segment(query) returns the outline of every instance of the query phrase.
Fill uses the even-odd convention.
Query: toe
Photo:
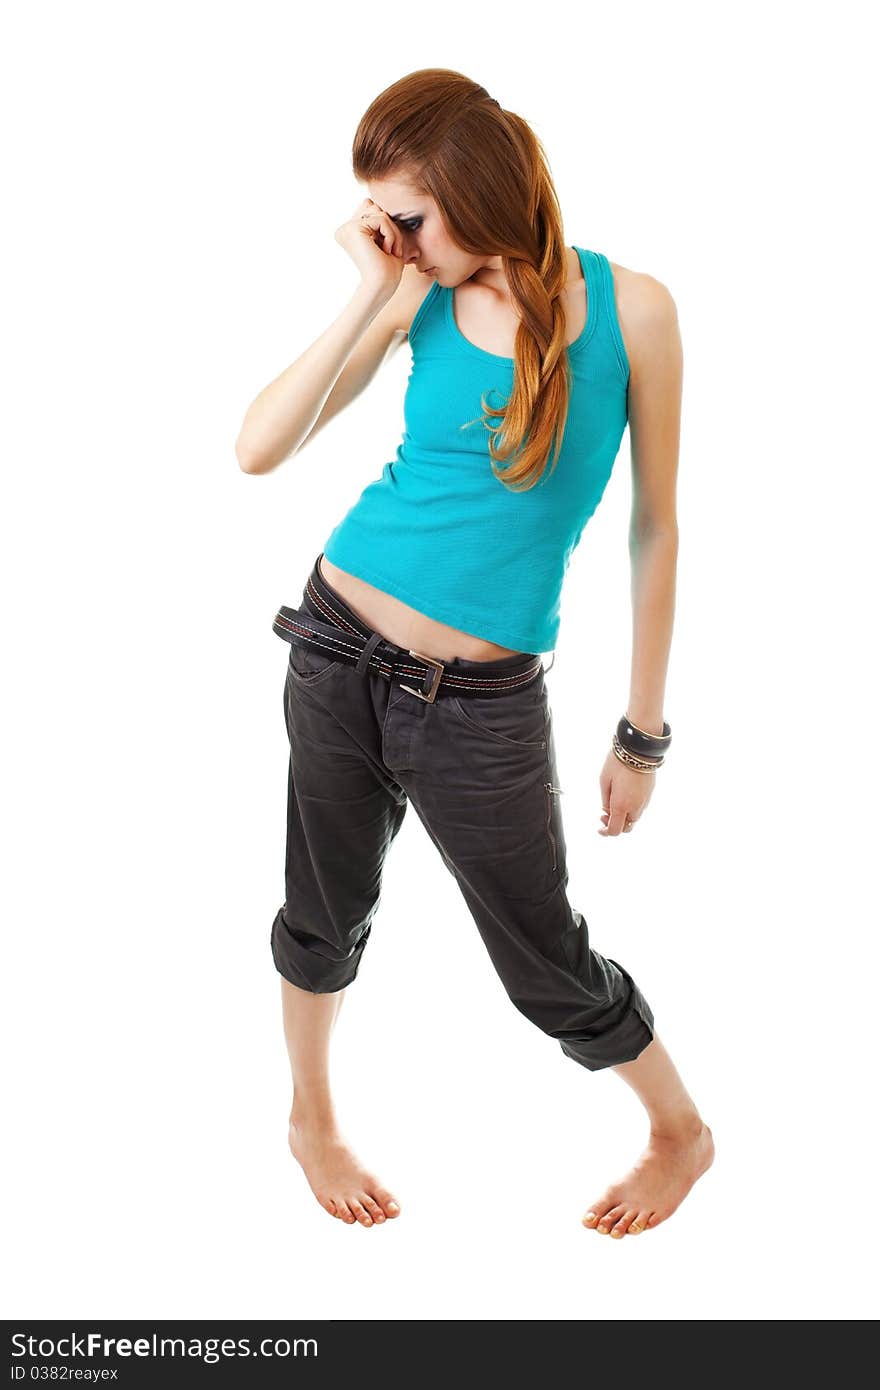
[[[647,1225],[650,1211],[641,1210],[636,1213],[635,1217],[631,1222],[628,1228],[628,1234],[635,1235],[644,1231]]]
[[[348,1202],[349,1207],[354,1214],[356,1219],[364,1226],[373,1226],[373,1218],[360,1201],[356,1198],[350,1198]]]
[[[400,1210],[399,1202],[386,1189],[380,1188],[375,1190],[375,1195],[377,1200],[385,1212],[386,1216],[390,1218],[398,1217]]]
[[[607,1212],[613,1207],[614,1203],[613,1198],[606,1196],[594,1203],[582,1219],[584,1224],[592,1228],[596,1228],[598,1223],[602,1220]]]
[[[596,1229],[602,1234],[606,1234],[610,1232],[611,1228],[624,1213],[626,1209],[621,1203],[608,1211],[600,1220]]]
[[[362,1204],[370,1214],[377,1224],[384,1222],[385,1218],[385,1214],[381,1207],[372,1196],[366,1193],[360,1193],[360,1199]]]
[[[611,1231],[612,1238],[620,1238],[626,1234],[629,1228],[631,1223],[637,1214],[636,1209],[629,1209],[624,1214],[615,1224]]]
[[[347,1224],[354,1224],[356,1220],[347,1203],[337,1198],[336,1205],[339,1218]]]

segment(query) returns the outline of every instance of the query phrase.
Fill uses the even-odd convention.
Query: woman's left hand
[[[600,777],[600,787],[603,809],[601,817],[605,827],[596,832],[603,836],[616,835],[631,830],[650,800],[656,778],[656,773],[640,773],[628,767],[618,759],[612,749],[608,755]]]

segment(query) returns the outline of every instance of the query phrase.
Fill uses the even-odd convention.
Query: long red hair
[[[354,138],[352,154],[353,175],[359,181],[405,175],[415,188],[435,199],[451,239],[471,255],[500,255],[512,301],[520,319],[515,341],[513,387],[504,407],[492,408],[481,397],[482,421],[490,432],[489,451],[494,475],[513,491],[525,491],[540,481],[552,449],[551,473],[561,448],[571,387],[562,294],[567,278],[566,250],[559,204],[543,148],[527,122],[515,113],[501,108],[482,86],[453,69],[429,68],[413,71],[381,92],[363,115]]]

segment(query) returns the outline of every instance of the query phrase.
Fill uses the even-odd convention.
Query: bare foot
[[[324,1209],[347,1224],[358,1222],[365,1226],[380,1224],[399,1215],[400,1207],[395,1198],[361,1163],[335,1127],[326,1128],[297,1125],[291,1120],[289,1127],[289,1143],[292,1153],[302,1167],[312,1191]]]
[[[609,1187],[581,1220],[585,1226],[616,1238],[657,1226],[675,1211],[697,1180],[710,1166],[714,1157],[714,1145],[710,1128],[698,1120],[694,1126],[680,1131],[659,1133],[652,1129],[648,1145],[637,1163],[623,1179]]]

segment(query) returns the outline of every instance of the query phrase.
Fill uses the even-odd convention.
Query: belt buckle
[[[437,691],[444,668],[444,663],[416,651],[410,649],[409,654],[435,668],[431,689],[427,694],[413,687],[400,683],[403,689],[430,703],[434,703]]]

